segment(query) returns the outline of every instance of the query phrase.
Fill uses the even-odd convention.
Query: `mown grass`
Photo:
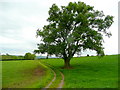
[[[62,79],[62,77],[59,70],[47,63],[43,60],[41,60],[42,63],[49,67],[56,73],[56,77],[55,81],[51,84],[49,88],[57,88],[59,85]]]
[[[61,71],[64,75],[65,77],[65,81],[64,88],[117,88],[118,86],[118,55],[111,55],[109,56],[104,56],[103,58],[99,58],[95,56],[96,57],[85,57],[73,58],[71,61],[71,67],[72,65],[73,69],[61,69],[62,66],[63,68],[64,63],[62,59],[51,59],[43,60],[53,66],[57,69]]]
[[[30,60],[22,60],[24,61],[20,60],[22,61],[2,61],[2,88],[42,88],[46,86],[52,79],[53,77],[53,73],[48,69],[49,68],[45,66],[40,63],[38,62],[40,61]]]

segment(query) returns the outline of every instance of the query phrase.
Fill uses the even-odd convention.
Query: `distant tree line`
[[[23,56],[18,56],[6,54],[7,55],[1,55],[1,59],[2,61],[15,60],[34,60],[36,56],[34,55],[36,54],[27,53]]]

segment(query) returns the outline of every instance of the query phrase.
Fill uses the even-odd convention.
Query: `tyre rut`
[[[56,79],[56,75],[55,71],[51,68],[50,68],[51,66],[51,65],[47,63],[43,64],[51,69],[54,74],[54,76],[52,80],[43,90],[45,90],[45,88],[49,88]],[[64,77],[63,73],[58,70],[60,72],[62,79],[60,83],[59,82],[58,87],[55,88],[62,88],[64,84]],[[48,65],[46,65],[46,64],[47,64]],[[52,67],[53,67],[53,66],[52,65]],[[55,67],[54,66],[54,68],[55,68]],[[57,69],[56,68],[56,70],[57,70]]]

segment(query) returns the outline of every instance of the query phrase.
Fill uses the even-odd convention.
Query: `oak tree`
[[[34,50],[35,53],[42,53],[42,54],[46,53],[49,55],[55,55],[64,59],[64,63],[65,63],[64,67],[66,68],[70,68],[70,61],[73,56],[78,52],[80,52],[87,49],[94,50],[96,51],[98,56],[102,56],[104,55],[103,46],[103,36],[105,35],[109,37],[111,36],[111,32],[107,30],[112,25],[113,21],[113,16],[109,15],[104,15],[103,11],[94,10],[94,7],[89,5],[87,5],[83,2],[79,2],[81,1],[77,2],[70,2],[67,6],[63,6],[59,7],[55,4],[53,4],[49,11],[49,16],[47,20],[50,23],[47,25],[43,25],[45,26],[41,29],[38,29],[37,32],[37,36],[40,36],[42,41],[39,45],[38,43],[38,50]]]

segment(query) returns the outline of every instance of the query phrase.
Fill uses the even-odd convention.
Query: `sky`
[[[88,5],[94,6],[95,11],[96,10],[103,11],[105,15],[110,15],[114,16],[114,22],[110,28],[108,29],[111,31],[112,35],[110,38],[106,37],[104,37],[104,41],[103,45],[105,49],[104,50],[105,54],[109,55],[114,54],[118,54],[118,1],[120,0],[0,0],[0,52],[1,54],[5,54],[7,53],[11,55],[23,55],[28,52],[34,53],[33,52],[36,48],[37,50],[37,43],[40,43],[40,38],[36,38],[36,31],[39,27],[40,30],[45,25],[49,23],[45,20],[47,19],[49,15],[48,14],[49,9],[54,3],[58,5],[59,7],[61,6],[68,5],[69,2],[75,2],[80,1],[84,2]],[[87,55],[85,54],[94,55],[97,53],[94,51],[86,51],[81,53],[83,54],[81,55]]]

